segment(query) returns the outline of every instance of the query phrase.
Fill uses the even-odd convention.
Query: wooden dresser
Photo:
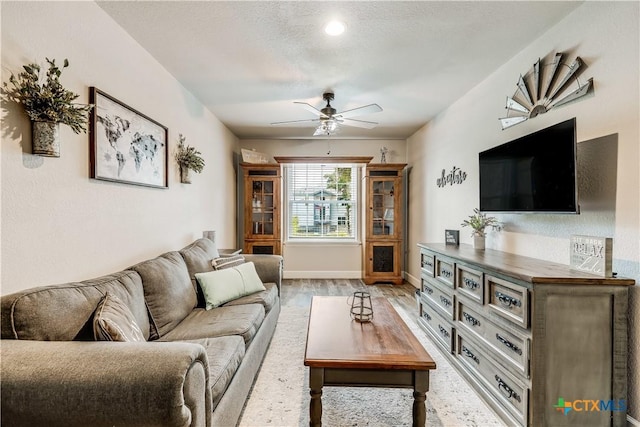
[[[508,425],[537,426],[626,426],[627,372],[627,309],[628,287],[636,283],[630,279],[600,277],[571,270],[568,266],[493,250],[478,251],[467,245],[419,244],[421,255],[421,285],[418,295],[420,324],[460,373]]]

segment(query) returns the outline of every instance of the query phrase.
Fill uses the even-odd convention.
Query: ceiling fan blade
[[[328,116],[323,113],[319,110],[311,105],[305,102],[302,102],[294,101],[294,103],[299,105],[311,112],[315,115],[318,115],[322,118],[328,118]]]
[[[319,119],[305,119],[303,120],[284,121],[276,122],[269,123],[272,125],[277,125],[290,124],[297,123],[314,122],[318,122],[321,120]]]
[[[353,119],[342,119],[344,120],[340,120],[340,123],[347,126],[358,127],[360,128],[371,129],[375,128],[378,124],[377,122],[366,121]]]
[[[343,111],[338,113],[333,117],[337,117],[348,118],[353,117],[361,115],[369,114],[384,111],[378,104],[370,104],[368,105],[359,107],[349,110]]]

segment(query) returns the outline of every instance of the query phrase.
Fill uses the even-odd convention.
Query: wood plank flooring
[[[350,296],[356,291],[365,291],[370,293],[372,297],[385,297],[390,301],[398,304],[409,313],[417,313],[415,294],[416,287],[408,283],[400,285],[385,284],[365,285],[360,279],[284,279],[282,283],[282,297],[281,302],[283,306],[288,306],[309,307],[312,297],[316,295],[321,296]]]

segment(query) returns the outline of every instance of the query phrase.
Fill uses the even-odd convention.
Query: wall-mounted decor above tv
[[[531,212],[552,213],[579,213],[577,182],[577,160],[576,119],[574,118],[479,153],[480,210],[487,212],[516,212],[527,213]]]

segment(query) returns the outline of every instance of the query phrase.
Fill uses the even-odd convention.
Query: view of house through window
[[[355,240],[357,236],[357,211],[359,166],[349,164],[315,164],[291,163],[285,165],[284,174],[286,193],[287,211],[285,216],[287,235],[288,240],[321,239],[340,239]]]

